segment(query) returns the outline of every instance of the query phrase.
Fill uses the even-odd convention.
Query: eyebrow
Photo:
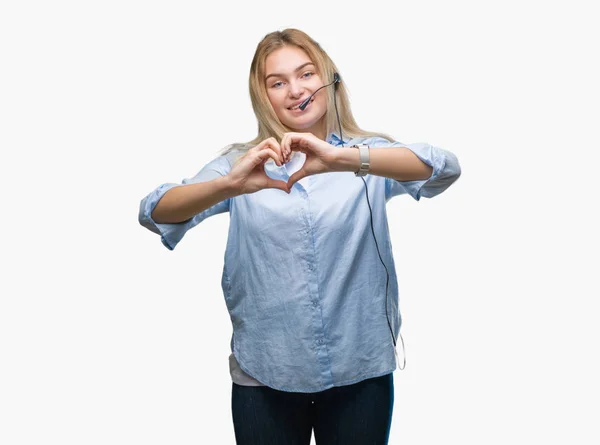
[[[301,65],[295,69],[295,72],[297,72],[308,65],[313,65],[314,67],[314,63],[310,62],[308,62]],[[265,81],[269,79],[269,77],[282,77],[283,75],[279,73],[271,73],[265,77]]]

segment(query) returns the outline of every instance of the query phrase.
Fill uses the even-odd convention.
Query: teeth
[[[301,103],[291,108],[290,109],[290,110],[294,110],[298,109],[298,108]],[[313,102],[314,101],[314,97],[309,103],[309,104]]]

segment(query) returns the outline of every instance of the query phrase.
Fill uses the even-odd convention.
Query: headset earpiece
[[[333,73],[334,80],[333,85],[334,83],[334,91],[336,91],[338,87],[338,85],[341,81],[341,79],[338,73],[336,72]]]

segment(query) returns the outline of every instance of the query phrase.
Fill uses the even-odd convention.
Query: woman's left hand
[[[306,154],[306,159],[302,167],[290,177],[287,183],[289,191],[295,183],[304,177],[316,174],[324,173],[332,171],[331,167],[335,150],[332,145],[318,138],[311,133],[297,133],[289,132],[284,134],[280,145],[283,151],[289,154],[293,151],[298,151]]]

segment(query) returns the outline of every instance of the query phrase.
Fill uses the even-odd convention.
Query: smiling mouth
[[[299,105],[301,105],[301,103],[296,106],[292,108],[288,108],[288,110],[293,111],[302,111],[304,110],[300,110]],[[314,96],[307,105],[307,107],[305,107],[305,111],[308,106],[309,105],[313,103],[315,99]]]

